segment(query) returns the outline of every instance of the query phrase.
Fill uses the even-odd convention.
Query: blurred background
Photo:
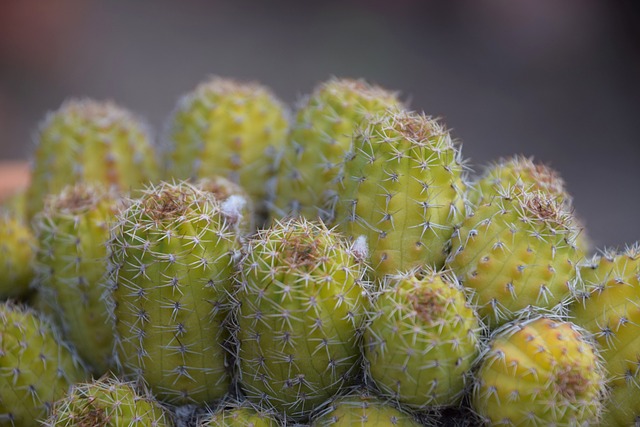
[[[413,108],[441,118],[463,144],[463,153],[476,171],[497,158],[514,154],[526,154],[559,170],[575,198],[576,211],[586,223],[588,232],[598,247],[622,246],[640,239],[640,2],[583,0],[491,0],[447,1],[407,0],[276,1],[156,0],[119,1],[75,0],[11,0],[0,2],[0,160],[26,160],[31,152],[33,130],[48,110],[56,109],[68,96],[111,99],[141,114],[158,131],[179,97],[209,74],[256,80],[268,85],[285,101],[292,103],[328,77],[360,77],[400,92]]]

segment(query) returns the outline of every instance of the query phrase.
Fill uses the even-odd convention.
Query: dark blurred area
[[[421,0],[347,0],[334,2],[149,0],[128,1],[66,0],[8,0],[0,3],[0,160],[28,158],[33,130],[48,110],[57,109],[65,98],[85,96],[113,100],[143,115],[158,131],[179,96],[210,74],[257,80],[272,87],[277,94],[290,104],[329,76],[360,77],[401,92],[413,108],[441,118],[463,144],[463,152],[476,172],[496,158],[513,154],[528,154],[560,171],[575,199],[575,205],[597,247],[622,246],[640,239],[640,8],[635,0],[610,2],[593,0],[480,0],[438,2]]]

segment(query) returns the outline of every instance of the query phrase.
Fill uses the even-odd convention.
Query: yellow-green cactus
[[[100,102],[92,100],[74,100],[66,101],[57,111],[49,113],[41,125],[36,138],[37,144],[33,158],[31,183],[27,191],[27,214],[30,219],[42,209],[45,197],[49,194],[57,194],[66,186],[80,182],[112,187],[124,192],[130,191],[158,178],[158,168],[156,155],[146,128],[132,113],[110,102]]]
[[[141,394],[135,388],[133,384],[107,377],[88,383],[75,385],[65,397],[56,402],[53,407],[51,416],[43,423],[44,427],[167,427],[172,425],[164,410],[145,389]]]
[[[9,211],[4,212],[0,211],[0,299],[23,297],[28,293],[30,284],[34,274],[34,268],[33,263],[35,258],[37,243],[32,231],[25,221],[13,212]]]
[[[546,317],[541,317],[530,320],[515,322],[496,332],[487,352],[480,363],[472,399],[472,406],[489,426],[546,426],[569,427],[597,425],[602,412],[604,392],[605,374],[595,348],[576,325]]]
[[[348,247],[337,234],[327,229],[323,224],[296,218],[282,223],[278,222],[251,240],[242,264],[243,278],[236,295],[238,358],[241,386],[251,401],[273,407],[286,414],[287,418],[302,419],[336,393],[358,373],[360,365],[360,330],[363,325],[368,301],[362,281],[364,271],[359,252]]]
[[[40,425],[39,421],[47,417],[52,404],[66,393],[71,385],[86,379],[87,374],[77,358],[61,340],[50,324],[39,317],[34,311],[9,303],[0,303],[0,425],[28,427]]]
[[[370,376],[374,383],[381,391],[382,395],[414,408],[445,406],[458,404],[464,393],[472,365],[478,355],[480,343],[480,325],[476,315],[468,303],[461,287],[453,277],[447,274],[428,271],[420,278],[413,272],[400,276],[393,276],[373,305],[371,320],[364,333],[364,352]]]
[[[635,244],[621,253],[607,251],[596,257],[580,269],[580,275],[585,287],[579,291],[577,301],[572,305],[570,313],[574,322],[593,334],[600,346],[601,351],[610,380],[611,396],[607,405],[607,412],[603,426],[634,426],[640,419],[640,244]]]
[[[317,86],[312,94],[303,102],[296,115],[279,168],[274,200],[271,211],[274,218],[280,218],[289,215],[301,215],[313,220],[319,218],[326,221],[331,219],[341,176],[340,169],[345,155],[349,150],[353,133],[355,129],[365,117],[392,108],[402,108],[396,94],[361,80],[341,79],[332,79]]]
[[[417,427],[422,425],[406,413],[398,409],[389,403],[369,395],[352,395],[338,398],[333,401],[329,407],[311,421],[311,427],[364,427],[368,426],[375,427]]]
[[[228,403],[223,406],[212,413],[202,418],[197,427],[279,427],[281,423],[274,413],[251,404],[247,401],[240,403]]]
[[[158,398],[175,404],[212,402],[222,397],[227,391],[231,383],[229,355],[224,347],[228,339],[225,324],[229,310],[228,296],[236,269],[235,258],[240,245],[235,226],[241,219],[235,209],[224,209],[223,204],[211,195],[188,183],[175,184],[161,183],[156,187],[146,190],[142,197],[131,202],[128,208],[118,214],[109,244],[111,260],[111,291],[112,311],[116,324],[116,346],[117,356],[125,374],[136,379],[144,379]]]
[[[249,194],[258,210],[263,211],[269,181],[274,177],[277,154],[282,150],[288,130],[288,111],[269,89],[257,83],[245,83],[218,77],[212,77],[198,86],[195,90],[181,98],[168,126],[167,179],[195,179],[221,175],[242,186]]]
[[[510,158],[500,160],[486,169],[483,175],[470,189],[468,197],[471,204],[478,206],[489,202],[496,197],[501,197],[505,191],[511,191],[515,190],[527,192],[542,192],[563,206],[566,211],[573,211],[573,200],[566,188],[566,184],[557,171],[544,164],[536,162],[531,158],[520,156],[515,156]],[[584,226],[574,213],[573,226],[576,230],[575,245],[585,253],[591,250],[592,244]]]
[[[569,298],[577,277],[576,266],[583,254],[574,245],[575,230],[572,225],[572,217],[558,202],[544,193],[529,193],[513,187],[478,207],[472,215],[468,216],[452,237],[452,248],[446,265],[458,276],[464,286],[474,290],[473,302],[477,305],[478,314],[491,329],[517,317],[520,312],[535,307],[553,310]]]
[[[344,188],[340,191],[336,214],[336,221],[347,235],[353,238],[364,235],[371,251],[371,262],[376,278],[398,274],[423,266],[438,268],[443,265],[446,257],[445,247],[454,230],[454,226],[464,218],[464,195],[465,188],[460,150],[453,142],[448,131],[436,121],[423,115],[409,112],[394,113],[390,111],[363,122],[362,127],[354,134],[352,151],[344,166]]]
[[[533,192],[540,191],[549,195],[559,202],[571,206],[572,202],[571,197],[567,191],[564,180],[560,177],[559,173],[548,166],[536,162],[531,158],[520,156],[515,156],[507,159],[501,159],[496,163],[487,168],[483,175],[470,193],[470,201],[477,205],[488,202],[495,197],[499,197],[506,188],[515,187],[522,191]]]
[[[79,354],[97,376],[104,374],[112,367],[112,359],[114,327],[109,318],[107,306],[103,296],[106,289],[107,251],[106,246],[119,204],[119,197],[115,192],[87,184],[79,184],[67,187],[59,194],[48,197],[43,210],[35,218],[35,230],[39,244],[36,272],[37,291],[42,294],[42,299],[55,312],[54,319],[59,322],[65,336],[76,348]]]

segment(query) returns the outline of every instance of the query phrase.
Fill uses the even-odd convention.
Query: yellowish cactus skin
[[[401,411],[389,403],[367,394],[361,395],[349,395],[335,399],[327,409],[311,420],[311,427],[417,427],[421,425],[407,413]]]
[[[35,258],[37,243],[32,231],[25,221],[13,212],[9,211],[4,212],[0,211],[0,299],[17,298],[28,294],[31,281],[34,275],[34,268],[33,263]]]
[[[582,252],[574,246],[575,230],[572,225],[572,217],[556,200],[540,192],[528,193],[512,187],[481,206],[461,224],[452,237],[450,254],[447,260],[447,267],[453,271],[465,286],[474,291],[473,301],[481,318],[491,329],[516,318],[520,312],[536,307],[551,310],[558,309],[563,302],[569,299],[577,278],[577,264],[583,257]]]
[[[107,254],[106,246],[120,201],[118,195],[99,186],[78,184],[64,188],[61,194],[50,196],[47,200],[43,211],[34,217],[35,230],[39,243],[36,272],[36,283],[43,302],[50,306],[65,336],[74,346],[95,375],[100,376],[113,367],[112,359],[114,327],[109,318],[107,304],[103,297],[106,288]]]
[[[257,83],[246,83],[213,76],[179,100],[178,105],[168,125],[167,179],[196,179],[220,175],[242,186],[247,192],[258,210],[263,211],[269,182],[274,176],[277,157],[284,144],[288,130],[289,113],[284,104],[267,88]]]
[[[72,384],[86,380],[87,374],[76,356],[61,340],[49,323],[39,317],[34,311],[9,303],[0,303],[0,426],[20,426],[24,427],[39,426],[41,421],[47,417],[52,404],[64,395]]]
[[[197,426],[199,427],[279,427],[281,423],[274,413],[249,403],[247,400],[241,403],[228,403],[214,412],[204,417]]]
[[[413,272],[389,278],[385,288],[373,304],[371,319],[364,333],[364,352],[370,377],[384,396],[416,409],[423,409],[429,407],[454,405],[459,403],[469,382],[470,369],[479,352],[481,328],[477,316],[468,303],[461,287],[453,277],[447,274],[428,271],[418,276]]]
[[[161,183],[145,191],[141,198],[131,201],[129,206],[118,214],[109,244],[111,264],[111,299],[117,334],[115,346],[119,362],[126,375],[137,380],[145,380],[158,398],[173,404],[210,403],[223,397],[231,383],[229,355],[226,348],[229,335],[225,327],[229,311],[229,298],[236,269],[235,260],[241,244],[235,226],[241,219],[237,209],[228,209],[211,195],[186,182],[178,184]]]
[[[172,425],[164,410],[155,400],[148,391],[138,392],[132,383],[126,383],[114,378],[105,377],[92,382],[74,385],[66,396],[55,403],[50,417],[43,423],[43,427],[168,427]]]
[[[361,80],[341,79],[332,79],[317,86],[311,95],[303,102],[296,115],[279,168],[276,191],[272,209],[272,217],[279,218],[289,215],[301,215],[312,220],[319,218],[330,223],[341,176],[340,169],[345,156],[349,151],[353,132],[365,117],[382,112],[390,108],[401,108],[401,103],[394,93]]]
[[[64,103],[58,110],[47,115],[38,132],[36,140],[37,144],[33,157],[31,184],[27,191],[27,216],[32,219],[35,214],[42,210],[45,197],[49,194],[57,194],[66,186],[80,182],[112,187],[124,192],[140,187],[158,178],[159,173],[156,155],[146,128],[132,113],[110,102],[101,102],[87,99],[83,100],[72,99]]]
[[[347,236],[354,238],[365,236],[370,249],[373,274],[377,279],[383,279],[387,275],[401,274],[407,271],[424,266],[439,268],[443,266],[446,256],[445,247],[458,223],[464,219],[464,199],[465,185],[460,150],[453,142],[448,131],[436,121],[429,117],[411,112],[396,113],[389,111],[363,122],[361,128],[354,133],[352,151],[344,165],[344,187],[339,194],[335,220]]]
[[[605,372],[594,346],[577,326],[571,323],[544,317],[531,320],[515,322],[495,332],[488,351],[483,357],[476,375],[476,383],[473,391],[472,406],[489,426],[518,426],[539,427],[552,425],[558,427],[597,426],[602,412],[605,386]]]
[[[581,277],[585,287],[578,293],[576,302],[572,305],[570,313],[574,322],[589,331],[599,343],[610,381],[611,394],[602,426],[626,426],[635,427],[640,420],[640,244],[636,243],[622,252],[606,251],[581,268]]]
[[[236,302],[238,355],[241,388],[252,402],[272,407],[286,414],[287,418],[301,420],[351,382],[358,375],[361,361],[360,346],[368,300],[363,283],[364,267],[360,258],[336,233],[327,229],[325,225],[300,218],[294,218],[282,223],[277,222],[270,228],[259,233],[250,243],[242,264],[243,279],[235,296]]]

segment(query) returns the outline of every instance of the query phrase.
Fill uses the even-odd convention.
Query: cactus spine
[[[107,187],[113,187],[126,192],[158,177],[157,160],[147,130],[143,124],[128,111],[110,102],[101,102],[90,100],[69,100],[58,110],[48,115],[39,129],[33,163],[31,184],[27,191],[27,214],[30,219],[42,209],[45,195],[59,193],[65,186],[80,182],[103,185]]]
[[[604,390],[604,371],[594,347],[576,325],[550,318],[540,317],[535,319],[512,323],[499,330],[494,334],[489,351],[484,355],[477,373],[477,380],[474,388],[472,402],[474,408],[488,425],[521,426],[577,426],[596,425],[601,415]]]
[[[244,83],[218,77],[213,77],[198,86],[195,90],[181,98],[169,124],[169,149],[167,154],[168,176],[176,179],[205,178],[215,175],[221,175],[243,186],[251,197],[258,210],[263,211],[268,182],[274,177],[276,156],[284,144],[288,128],[288,113],[285,106],[265,87],[256,83]]]
[[[362,127],[354,134],[352,152],[344,166],[344,187],[339,196],[336,219],[346,234],[354,238],[361,235],[366,236],[371,252],[371,262],[376,278],[397,274],[426,265],[436,268],[441,267],[445,260],[445,245],[453,233],[455,224],[463,219],[465,185],[459,149],[452,141],[448,132],[437,122],[426,116],[408,112],[393,113],[388,112],[364,122]]]
[[[357,373],[360,360],[359,333],[364,321],[367,300],[362,282],[364,269],[354,253],[341,241],[340,237],[321,225],[299,218],[275,224],[272,228],[262,231],[250,243],[243,261],[243,281],[236,295],[237,309],[240,379],[243,388],[250,400],[271,406],[285,413],[289,418],[302,419],[337,392]]]
[[[474,302],[482,319],[493,328],[517,317],[519,313],[534,306],[550,310],[556,308],[569,297],[576,280],[576,265],[583,255],[573,244],[574,232],[571,215],[556,201],[543,193],[536,192],[532,193],[522,192],[516,188],[511,188],[489,202],[478,207],[475,212],[466,219],[452,237],[452,246],[447,265],[467,287],[475,291]]]
[[[603,426],[632,426],[640,420],[640,352],[640,244],[636,243],[621,253],[606,251],[581,268],[581,277],[586,287],[578,295],[578,300],[572,307],[570,313],[574,322],[593,334],[602,349],[601,353],[610,379],[611,397],[608,402],[608,408]]]
[[[340,79],[333,79],[319,85],[297,111],[296,119],[289,135],[278,173],[277,188],[271,216],[277,218],[292,214],[304,216],[309,219],[321,218],[326,221],[331,219],[340,177],[340,169],[344,156],[349,150],[353,131],[366,116],[394,108],[400,108],[401,104],[394,93],[360,80]]]
[[[446,274],[428,271],[418,278],[414,272],[390,278],[385,289],[373,305],[372,319],[364,334],[366,361],[372,380],[381,390],[384,396],[415,408],[425,408],[429,406],[444,406],[458,404],[469,379],[469,372],[479,350],[480,326],[476,315],[467,302],[461,287],[454,278]]]
[[[97,376],[103,374],[112,367],[112,356],[114,328],[109,318],[107,305],[102,296],[106,289],[105,278],[107,263],[107,243],[118,206],[118,195],[97,186],[79,184],[67,187],[59,194],[48,198],[43,211],[36,216],[35,229],[39,243],[36,282],[43,299],[55,313],[54,318],[59,320],[65,336],[76,348],[81,357]]]
[[[239,247],[239,240],[234,228],[240,218],[223,212],[221,203],[211,195],[187,183],[175,184],[160,183],[157,187],[148,189],[140,199],[131,202],[130,206],[118,215],[110,243],[112,270],[112,307],[117,333],[117,355],[126,374],[138,379],[145,379],[158,398],[177,404],[211,402],[222,397],[230,386],[229,361],[224,345],[228,338],[224,325],[228,312],[228,299],[235,270],[234,256]]]
[[[39,425],[38,421],[46,417],[53,402],[63,396],[71,385],[84,380],[86,376],[85,370],[80,364],[77,358],[66,345],[62,343],[57,334],[50,324],[37,316],[35,312],[10,303],[1,303],[0,308],[0,380],[0,425],[22,426],[26,427]]]
[[[136,391],[133,384],[127,383],[111,378],[102,378],[94,382],[75,385],[66,396],[55,403],[51,416],[42,424],[46,427],[128,427],[132,426],[147,427],[167,427],[171,425],[164,411],[146,389],[141,395]]]

